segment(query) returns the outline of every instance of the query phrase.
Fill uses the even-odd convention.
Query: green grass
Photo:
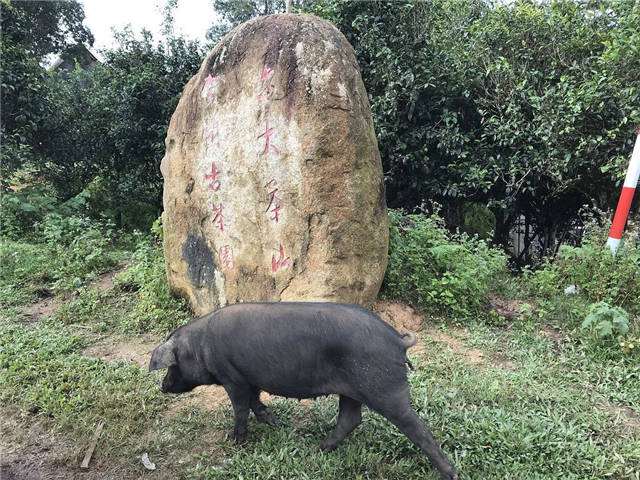
[[[70,249],[63,245],[52,243],[34,243],[0,238],[0,308],[5,309],[33,303],[54,293],[71,292],[93,280],[100,274],[111,270],[130,256],[130,250],[117,245],[108,245],[102,240],[88,239],[82,244],[82,248]]]
[[[60,433],[85,442],[97,420],[104,419],[109,426],[98,457],[121,464],[124,475],[135,473],[137,467],[131,458],[147,450],[157,464],[187,478],[377,478],[382,479],[437,478],[425,456],[383,418],[366,410],[363,423],[334,453],[322,454],[315,449],[336,421],[337,408],[335,398],[319,399],[309,407],[292,400],[278,400],[273,407],[282,422],[276,429],[251,420],[249,441],[237,447],[228,437],[233,423],[230,407],[211,412],[189,407],[169,416],[164,409],[171,397],[160,395],[155,388],[157,376],[147,374],[134,365],[108,364],[79,354],[86,341],[61,325],[19,327],[14,325],[1,325],[0,398],[6,404],[17,406],[28,416],[46,419]],[[495,366],[470,365],[439,342],[431,341],[423,334],[427,352],[411,356],[417,370],[409,376],[414,407],[427,422],[465,478],[600,478],[633,479],[640,464],[640,433],[624,425],[624,420],[602,406],[607,402],[638,408],[638,386],[620,377],[621,372],[634,373],[632,362],[602,372],[600,364],[589,367],[581,359],[584,352],[563,349],[560,362],[548,340],[524,328],[509,332],[482,325],[470,326],[469,336],[489,354],[507,346],[516,369],[508,370]],[[183,464],[176,463],[176,457],[189,459]]]
[[[365,409],[363,423],[333,453],[321,454],[316,448],[336,423],[337,401],[332,397],[317,400],[308,405],[281,398],[271,406],[280,418],[280,426],[273,428],[250,419],[248,442],[237,446],[230,438],[234,418],[229,406],[206,411],[189,405],[172,412],[166,408],[181,397],[161,395],[156,388],[160,373],[149,374],[137,366],[122,362],[109,363],[82,355],[83,349],[99,337],[150,331],[162,336],[189,318],[183,302],[170,298],[164,281],[159,247],[144,240],[129,255],[134,263],[115,278],[114,286],[103,293],[85,286],[75,289],[73,297],[50,318],[27,324],[19,315],[5,314],[0,324],[0,401],[12,411],[17,411],[26,424],[38,422],[74,445],[86,445],[98,420],[105,420],[105,429],[94,455],[95,469],[108,464],[120,478],[139,478],[144,472],[138,458],[147,451],[161,478],[327,479],[344,478],[377,479],[439,478],[425,456],[385,419]],[[593,343],[567,321],[557,321],[563,333],[554,341],[541,334],[551,314],[546,313],[542,321],[534,313],[497,326],[478,321],[466,321],[462,344],[485,352],[482,363],[472,364],[424,331],[419,334],[425,347],[423,352],[409,351],[416,370],[409,375],[413,404],[465,479],[638,479],[640,475],[640,429],[626,416],[640,413],[640,367],[637,355],[623,355],[611,345]],[[20,251],[23,259],[15,262],[7,276],[18,294],[52,282],[20,273],[35,268],[44,253],[34,246],[15,243],[8,248]],[[497,358],[510,360],[508,368],[491,363]],[[37,297],[27,293],[14,308]],[[448,320],[437,319],[446,331]],[[622,416],[618,407],[629,409]]]
[[[126,364],[107,364],[100,360],[82,356],[80,351],[85,343],[82,336],[76,335],[58,325],[46,326],[36,324],[29,326],[1,324],[0,332],[0,399],[4,405],[12,405],[19,408],[23,415],[47,421],[54,431],[73,438],[81,444],[89,438],[96,423],[101,419],[109,426],[105,433],[106,444],[103,454],[110,455],[132,442],[132,435],[140,434],[144,429],[144,424],[160,411],[167,401],[158,391],[145,373],[135,366]]]

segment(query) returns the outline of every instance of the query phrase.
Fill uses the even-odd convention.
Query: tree
[[[623,174],[639,120],[638,36],[640,4],[631,0],[613,0],[592,5],[568,0],[546,3],[523,1],[493,6],[486,1],[434,0],[422,2],[322,2],[314,11],[335,23],[354,46],[370,101],[387,183],[388,204],[411,209],[430,199],[441,203],[449,226],[459,227],[463,202],[472,201],[489,205],[496,217],[495,241],[506,246],[509,229],[521,215],[525,217],[531,237],[537,236],[544,250],[552,253],[584,203],[600,207],[612,207],[619,190],[614,186]]]
[[[41,124],[38,134],[44,161],[38,166],[45,178],[54,185],[62,200],[70,198],[89,186],[100,191],[100,209],[119,220],[123,211],[136,204],[148,205],[158,211],[162,209],[162,179],[159,167],[165,150],[164,141],[170,118],[177,104],[184,85],[197,71],[205,54],[199,43],[173,37],[157,43],[146,30],[139,39],[128,29],[117,35],[118,47],[104,53],[105,62],[87,71],[78,69],[66,78],[57,75],[52,84],[53,113]]]
[[[85,17],[83,6],[74,0],[68,1],[24,1],[12,2],[8,0],[4,0],[0,3],[2,10],[2,17],[1,21],[3,42],[14,45],[18,44],[40,61],[49,54],[62,52],[68,46],[79,43],[92,46],[94,41],[93,36],[87,27],[83,25]]]
[[[215,44],[234,27],[255,17],[277,13],[285,13],[287,5],[287,0],[212,0],[213,9],[223,18],[221,22],[211,27],[205,36]],[[313,3],[309,0],[295,0],[289,1],[295,9],[303,10]]]
[[[42,120],[52,113],[52,108],[47,80],[48,74],[40,63],[46,55],[59,52],[68,46],[78,42],[93,44],[93,38],[89,30],[83,25],[84,15],[83,6],[74,1],[62,2],[34,1],[30,2],[11,2],[7,0],[0,0],[0,11],[2,38],[0,42],[0,68],[2,72],[2,82],[1,87],[2,105],[0,139],[3,147],[0,157],[3,169],[2,180],[4,184],[13,172],[32,165],[34,158],[37,154],[39,125]]]

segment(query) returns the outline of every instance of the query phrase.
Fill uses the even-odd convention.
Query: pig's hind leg
[[[277,426],[278,420],[276,415],[265,405],[260,401],[260,391],[258,388],[252,387],[251,393],[250,406],[255,415],[257,420],[264,423],[274,426]]]
[[[361,414],[361,403],[347,396],[340,395],[339,406],[339,412],[337,424],[331,433],[319,447],[320,451],[327,452],[333,450],[340,442],[360,424],[362,419]]]
[[[408,387],[404,387],[393,393],[376,396],[373,401],[367,402],[370,407],[388,419],[392,423],[416,445],[426,453],[433,466],[438,470],[443,479],[456,480],[458,476],[455,468],[446,456],[434,438],[427,424],[421,420],[415,411],[411,408]]]

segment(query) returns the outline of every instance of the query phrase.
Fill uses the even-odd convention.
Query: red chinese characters
[[[205,81],[201,95],[204,99],[205,98],[207,103],[210,103],[214,96],[217,90],[217,77],[213,77],[210,73],[205,79]]]
[[[272,272],[276,272],[280,269],[285,269],[291,267],[293,263],[290,257],[285,258],[283,245],[281,243],[279,246],[279,257],[277,260],[275,255],[272,255]]]
[[[211,174],[205,174],[205,178],[206,180],[210,180],[209,187],[211,190],[215,191],[219,191],[221,186],[221,184],[217,177],[220,172],[217,169],[215,163],[211,162]]]
[[[266,120],[266,127],[265,132],[259,135],[258,138],[264,137],[266,141],[264,151],[263,149],[262,156],[272,152],[279,155],[280,151],[276,146],[271,143],[271,139],[270,137],[274,135],[275,127],[270,128],[269,124],[269,120]]]
[[[221,265],[226,269],[233,270],[235,265],[234,260],[233,250],[231,245],[225,245],[219,248],[219,257]]]
[[[274,74],[274,71],[265,65],[262,70],[260,81],[259,91],[257,99],[261,101],[264,97],[271,98],[275,91],[275,85],[271,81]]]
[[[204,141],[205,139],[207,145],[213,145],[220,150],[220,143],[219,139],[220,139],[219,131],[218,127],[214,128],[202,127],[202,137]]]
[[[280,198],[277,194],[279,190],[277,187],[278,183],[275,179],[273,179],[265,185],[270,189],[269,194],[269,205],[266,211],[271,213],[274,215],[269,219],[278,223],[279,219],[279,212],[282,208],[282,202]]]
[[[212,223],[219,228],[221,232],[224,232],[224,228],[225,218],[223,212],[224,206],[221,202],[216,206],[214,202],[213,207],[214,217]]]

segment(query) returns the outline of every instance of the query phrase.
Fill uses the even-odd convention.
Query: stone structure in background
[[[164,246],[168,279],[171,291],[187,298],[197,315],[225,305],[248,301],[338,301],[370,306],[376,298],[385,271],[388,245],[388,223],[382,169],[370,109],[352,47],[333,25],[314,16],[281,14],[257,18],[234,29],[207,56],[199,72],[188,83],[170,123],[161,170],[164,177]]]

